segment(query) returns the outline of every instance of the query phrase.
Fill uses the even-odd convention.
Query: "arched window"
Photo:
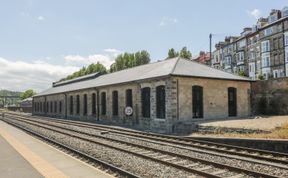
[[[83,100],[83,104],[84,108],[83,109],[83,115],[87,115],[87,94],[84,94]]]
[[[54,102],[50,101],[50,113],[53,113],[53,103]]]
[[[142,116],[145,117],[149,118],[150,116],[150,88],[148,87],[144,87],[146,88],[142,88],[141,91],[141,96],[142,112]]]
[[[132,107],[133,106],[133,102],[132,89],[127,89],[126,92],[126,108],[127,106]]]
[[[59,101],[59,112],[61,115],[62,111],[62,101]]]
[[[118,91],[113,91],[112,94],[112,102],[113,116],[117,116],[118,114]]]
[[[76,114],[80,114],[80,97],[78,94],[76,97]]]
[[[106,115],[106,94],[107,93],[103,92],[101,94],[101,113],[102,115]]]
[[[232,117],[233,116],[237,116],[237,89],[233,87],[229,87],[228,90],[228,115]]]
[[[92,95],[92,115],[96,115],[96,95],[94,92]]]
[[[165,110],[166,106],[165,108],[166,103],[165,98],[165,86],[163,85],[159,86],[157,86],[156,89],[156,106],[157,118],[165,118]]]
[[[73,96],[70,96],[70,114],[73,115],[73,104],[74,106],[73,101]]]
[[[193,118],[203,118],[203,87],[199,86],[192,86],[192,106]]]
[[[49,112],[49,102],[46,102],[46,112]]]
[[[54,101],[54,113],[57,113],[57,101]]]

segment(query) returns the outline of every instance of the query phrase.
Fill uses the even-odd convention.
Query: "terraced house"
[[[288,60],[287,46],[288,42],[288,7],[286,7],[282,9],[282,11],[273,9],[270,14],[267,18],[262,18],[258,19],[257,24],[250,28],[245,28],[239,37],[235,40],[230,41],[230,42],[225,39],[224,44],[221,42],[215,45],[216,49],[213,54],[212,66],[231,72],[236,73],[242,73],[248,76],[252,79],[263,79],[284,77],[288,76],[288,72],[287,68]],[[227,60],[229,65],[230,58],[227,59],[225,49],[226,51],[227,46],[233,46],[233,52],[229,52],[237,55],[233,58],[233,54],[231,60],[237,62],[231,63],[234,69],[235,70],[227,70]],[[218,54],[222,52],[222,56]]]
[[[235,117],[244,117],[250,115],[250,79],[215,69],[203,64],[180,58],[175,58],[144,65],[104,75],[94,74],[79,78],[62,82],[54,83],[53,87],[33,97],[33,114],[70,119],[75,119],[105,122],[112,124],[124,124],[132,126],[136,128],[168,133],[186,130],[191,130],[195,121],[207,119],[211,119]],[[128,114],[124,111],[131,106],[133,112]]]

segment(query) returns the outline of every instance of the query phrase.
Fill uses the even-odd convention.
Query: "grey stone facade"
[[[34,104],[39,103],[46,106],[41,109],[34,110],[33,114],[38,115],[45,115],[53,117],[82,120],[97,121],[118,125],[124,125],[145,130],[162,133],[182,132],[188,130],[193,130],[193,123],[200,120],[209,119],[228,118],[227,109],[227,87],[232,86],[238,88],[238,117],[249,116],[249,95],[250,83],[248,82],[208,79],[177,77],[168,77],[138,82],[102,87],[45,96],[34,97]],[[191,89],[192,85],[201,85],[204,89],[204,118],[192,119],[192,93]],[[156,87],[160,85],[165,85],[165,103],[166,115],[164,119],[156,117]],[[150,98],[150,110],[151,116],[149,119],[142,116],[141,88],[145,87],[149,87],[151,89]],[[133,108],[134,112],[132,116],[126,116],[124,112],[126,102],[126,98],[125,94],[127,89],[132,89],[133,97]],[[118,116],[113,116],[112,111],[112,91],[118,91],[118,108],[119,112]],[[102,92],[106,92],[106,114],[102,116],[101,111],[102,104],[100,96]],[[93,93],[100,98],[96,98],[96,114],[92,115],[92,95]],[[85,94],[87,94],[87,115],[83,115],[84,106],[83,99]],[[77,114],[77,95],[79,95],[80,103],[80,107],[79,114]],[[73,96],[73,111],[71,114],[70,105],[70,97]],[[59,110],[60,105],[59,104],[61,100],[62,106],[62,111]],[[57,111],[53,110],[57,101]],[[52,113],[51,110],[51,101],[52,103]],[[222,84],[218,85],[220,81]],[[49,106],[47,109],[47,102]]]

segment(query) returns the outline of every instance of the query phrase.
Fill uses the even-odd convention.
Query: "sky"
[[[0,0],[0,89],[6,89],[16,91],[23,91],[31,88],[39,92],[51,87],[52,83],[76,71],[82,67],[98,61],[109,67],[113,62],[116,56],[124,52],[135,52],[141,50],[147,50],[150,54],[152,62],[166,58],[169,47],[179,50],[185,45],[195,56],[201,51],[209,51],[209,33],[213,34],[213,44],[230,35],[239,35],[244,27],[249,27],[256,23],[258,17],[267,17],[272,9],[281,9],[288,4],[287,0],[206,0],[107,0]]]

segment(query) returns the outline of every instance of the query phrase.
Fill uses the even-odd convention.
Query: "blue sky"
[[[178,50],[186,45],[194,56],[201,50],[208,50],[209,46],[208,33],[214,33],[213,43],[223,39],[227,35],[238,35],[245,26],[250,26],[256,23],[256,18],[260,16],[267,16],[272,8],[281,9],[288,4],[286,0],[244,0],[240,1],[224,0],[203,0],[199,1],[185,0],[114,0],[77,0],[73,1],[63,0],[49,0],[45,1],[39,0],[0,0],[0,66],[2,61],[2,69],[4,65],[15,68],[16,64],[26,64],[33,68],[42,65],[59,67],[60,71],[49,72],[48,67],[44,79],[35,80],[33,85],[20,83],[16,86],[6,81],[1,88],[20,90],[31,87],[40,90],[47,88],[51,82],[92,62],[99,61],[109,67],[116,55],[124,51],[131,52],[144,49],[150,53],[152,60],[158,60],[166,57],[168,49],[173,47]],[[5,74],[12,72],[11,76],[23,75],[23,71],[19,72],[21,69],[6,69]],[[0,72],[0,78],[5,78],[4,72]],[[31,76],[37,75],[37,69]],[[41,86],[36,82],[42,81]]]

